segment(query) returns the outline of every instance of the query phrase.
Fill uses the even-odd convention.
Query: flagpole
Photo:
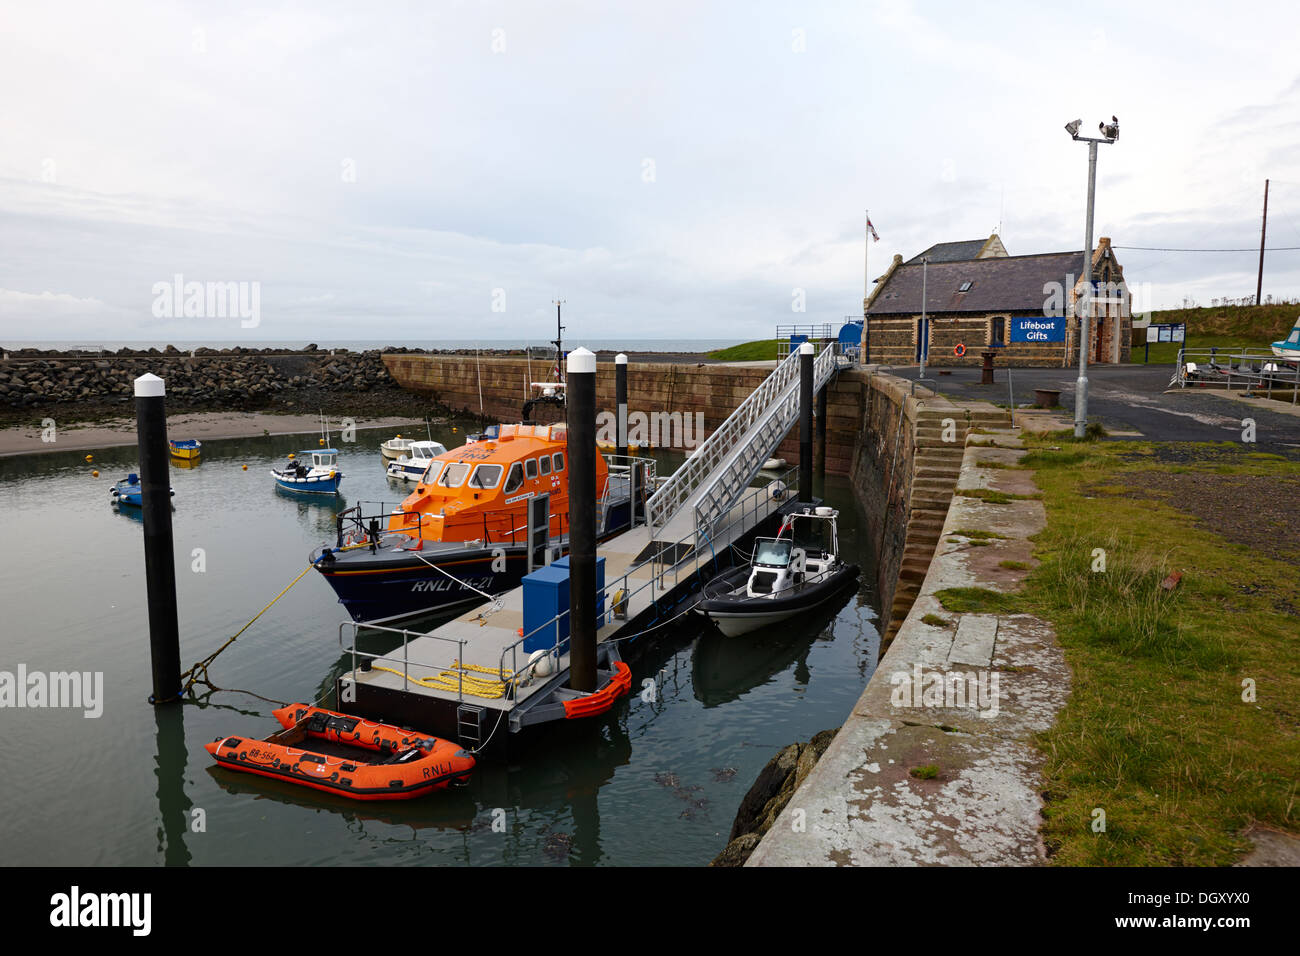
[[[863,354],[862,358],[863,364],[870,364],[868,316],[867,318],[866,304],[869,293],[870,278],[869,273],[870,223],[869,210],[866,210],[865,215],[866,224],[864,230],[864,299],[863,303],[864,317],[864,329]]]

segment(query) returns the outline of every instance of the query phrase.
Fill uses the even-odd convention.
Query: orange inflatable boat
[[[466,782],[475,765],[474,757],[453,742],[295,702],[273,713],[285,729],[263,740],[234,737],[218,738],[204,747],[223,766],[361,800],[405,800]]]

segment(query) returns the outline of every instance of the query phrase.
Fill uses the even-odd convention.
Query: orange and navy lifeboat
[[[458,448],[435,457],[413,493],[403,500],[388,522],[387,531],[399,532],[427,542],[506,541],[519,536],[526,523],[528,500],[542,494],[550,494],[551,537],[567,534],[569,471],[567,457],[567,432],[564,424],[540,425],[501,425],[497,437]],[[605,488],[609,469],[602,455],[596,455],[596,489]]]
[[[567,432],[564,425],[501,424],[498,435],[433,457],[415,490],[390,513],[365,518],[358,507],[341,514],[336,545],[313,554],[313,563],[355,621],[374,621],[474,604],[518,586],[531,567],[528,516],[530,504],[547,495],[551,556],[567,553],[570,509]],[[602,539],[631,527],[634,505],[628,476],[612,475],[604,456],[595,455],[598,535]],[[349,514],[351,533],[343,534],[343,518]],[[639,494],[647,493],[644,480],[638,479]]]
[[[273,713],[285,729],[263,740],[234,737],[218,738],[204,746],[220,765],[243,772],[265,776],[359,800],[396,800],[409,799],[466,782],[475,765],[475,758],[452,741],[416,734],[388,724],[370,722],[351,716],[295,702]]]

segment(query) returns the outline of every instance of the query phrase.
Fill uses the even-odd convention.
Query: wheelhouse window
[[[554,472],[557,473],[564,471],[564,453],[555,453],[553,456],[554,468]]]
[[[538,474],[538,467],[536,459],[529,459],[525,461],[525,474],[528,479],[535,479]]]
[[[470,464],[457,462],[449,464],[439,478],[438,483],[439,487],[457,488],[463,484],[470,470]]]
[[[499,486],[504,469],[502,465],[496,464],[480,464],[475,470],[469,481],[469,487],[488,489],[493,489]]]
[[[437,461],[433,461],[428,467],[421,479],[421,483],[428,485],[435,483],[445,463]]]
[[[542,456],[539,460],[540,475],[545,476],[551,473],[551,458],[548,456]]]
[[[509,494],[519,489],[524,481],[523,468],[519,462],[515,462],[511,466],[506,481],[504,489],[504,493]]]

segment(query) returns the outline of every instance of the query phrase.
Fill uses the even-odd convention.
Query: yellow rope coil
[[[434,676],[422,678],[413,677],[396,669],[372,663],[372,669],[389,672],[425,688],[453,691],[462,691],[471,696],[487,699],[499,699],[504,697],[510,684],[497,678],[483,678],[474,676],[473,672],[488,674],[498,673],[491,668],[475,665],[463,665],[456,660],[449,668]]]

